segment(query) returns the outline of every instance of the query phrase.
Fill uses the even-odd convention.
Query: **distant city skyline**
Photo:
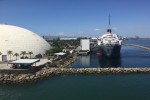
[[[110,13],[111,19],[111,26],[113,33],[115,33],[121,36],[128,37],[133,37],[137,36],[142,37],[149,37],[150,39],[150,8],[149,3],[150,5],[150,0],[0,0],[0,24],[8,24],[17,26],[25,28],[30,30],[40,35],[49,36],[66,36],[75,37],[82,36],[93,37],[97,37],[100,35],[104,34],[109,27],[109,23],[108,18]]]

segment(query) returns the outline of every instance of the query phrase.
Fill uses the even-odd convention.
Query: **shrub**
[[[59,61],[60,65],[64,65],[64,61],[60,61],[60,63]]]
[[[54,62],[52,63],[48,63],[48,67],[58,67],[56,63]]]

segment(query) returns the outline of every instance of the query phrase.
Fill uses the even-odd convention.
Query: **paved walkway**
[[[0,69],[13,69],[11,67],[13,66],[11,64],[7,64],[7,62],[0,62]],[[33,64],[32,66],[38,66],[46,64],[47,62],[51,62],[51,61],[45,58],[41,58],[43,59],[39,59],[41,60],[35,64],[37,65]]]
[[[37,65],[33,64],[32,66],[40,66],[46,64],[48,62],[52,62],[50,60],[46,59],[40,59],[40,61],[35,64]]]
[[[12,68],[11,64],[7,64],[7,62],[3,63],[0,63],[0,69],[12,69],[11,66]]]

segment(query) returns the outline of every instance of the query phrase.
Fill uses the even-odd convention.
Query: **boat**
[[[111,29],[110,26],[110,15],[109,18],[109,29],[108,27],[107,32],[98,38],[98,43],[99,49],[103,56],[110,57],[119,57],[120,56],[120,52],[122,44],[122,39],[117,34],[113,34]]]

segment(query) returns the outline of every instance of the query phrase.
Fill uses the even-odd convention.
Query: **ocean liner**
[[[110,26],[110,15],[109,17],[109,28],[107,29],[107,33],[104,34],[98,38],[98,43],[99,49],[101,54],[107,57],[119,57],[120,56],[120,52],[122,44],[122,40],[117,34],[113,34],[111,29]]]

